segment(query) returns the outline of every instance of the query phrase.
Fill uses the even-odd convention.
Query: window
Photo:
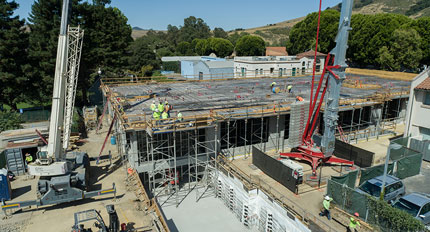
[[[241,76],[245,76],[245,68],[241,68]]]
[[[424,92],[424,99],[423,104],[426,105],[430,105],[430,92]]]
[[[296,68],[292,68],[292,76],[295,76],[296,72]]]
[[[283,69],[281,68],[279,68],[279,74],[278,72],[280,78],[281,76],[282,78],[283,73]]]
[[[274,70],[274,68],[270,68],[270,74],[273,74]]]
[[[255,76],[259,75],[258,74],[258,69],[255,69]]]
[[[387,187],[386,192],[386,194],[388,194],[398,190],[402,188],[403,184],[400,182],[396,182],[398,183],[395,183]]]
[[[260,74],[263,74],[263,69],[260,69]]]
[[[427,203],[421,210],[420,215],[423,215],[429,212],[430,210],[430,203]]]
[[[320,65],[318,63],[316,66],[316,72],[320,72]]]
[[[302,63],[303,68],[305,66],[306,62],[304,60]]]

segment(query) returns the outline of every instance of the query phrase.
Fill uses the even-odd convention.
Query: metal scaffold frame
[[[69,142],[71,130],[71,126],[73,117],[76,92],[80,63],[83,41],[84,32],[79,27],[68,27],[67,38],[68,43],[67,44],[68,55],[67,62],[67,70],[65,78],[66,82],[65,103],[64,121],[63,142],[63,149],[67,150]]]

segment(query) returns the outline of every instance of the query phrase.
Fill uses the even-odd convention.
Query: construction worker
[[[170,111],[169,113],[170,109],[170,106],[167,100],[166,100],[164,104],[164,109],[168,115],[169,118],[170,116]]]
[[[330,209],[330,203],[333,199],[331,198],[327,195],[326,195],[323,201],[323,212],[322,212],[318,215],[323,216],[327,216],[328,220],[331,220]]]
[[[155,102],[155,100],[153,100],[151,106],[150,107],[151,111],[153,111],[154,112],[157,108]]]
[[[160,99],[160,101],[157,108],[158,108],[158,109],[160,113],[164,111],[164,105],[161,101]]]
[[[273,88],[277,83],[276,82],[272,82],[270,86],[270,90],[274,89]]]
[[[177,121],[181,122],[182,120],[183,122],[183,117],[181,112],[178,112],[177,115]]]
[[[288,93],[291,93],[291,90],[293,86],[292,85],[288,85],[288,88],[287,86]]]
[[[162,114],[161,115],[162,120],[163,119],[167,119],[168,117],[168,113],[165,111],[164,110]]]
[[[156,109],[153,113],[153,117],[155,120],[159,120],[160,118],[160,114],[158,109]]]
[[[302,97],[298,96],[296,97],[296,101],[304,101],[304,99]]]
[[[33,162],[33,157],[28,153],[25,154],[25,159],[27,163],[28,164],[32,162]]]
[[[346,231],[352,232],[356,232],[357,230],[357,226],[361,226],[359,220],[358,221],[359,214],[360,213],[356,212],[353,214],[355,215],[350,218],[350,223],[348,227],[348,230]]]

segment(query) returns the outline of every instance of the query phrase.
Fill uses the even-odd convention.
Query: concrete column
[[[269,130],[268,128],[269,136],[268,141],[266,145],[267,152],[273,149],[276,149],[278,144],[282,144],[281,138],[282,140],[283,138],[283,133],[278,133],[278,131],[284,130],[285,126],[285,120],[284,116],[279,118],[279,120],[278,121],[278,116],[274,116],[269,118]]]
[[[220,136],[220,130],[215,130],[215,127],[209,127],[211,128],[206,128],[205,132],[206,146],[206,152],[210,153],[210,157],[214,157],[215,154],[213,152],[216,148],[218,151],[220,144],[216,145],[214,144],[219,141],[215,141],[215,139],[219,140]],[[220,123],[217,124],[218,128],[220,127]]]
[[[130,164],[132,168],[137,168],[139,164],[138,159],[138,146],[137,135],[136,131],[129,132],[130,134],[130,149],[128,152],[128,156],[129,164]]]

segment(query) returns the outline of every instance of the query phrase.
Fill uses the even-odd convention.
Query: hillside
[[[132,31],[132,35],[131,35],[133,39],[135,39],[146,35],[149,30],[138,28],[140,27],[133,27]],[[157,32],[160,30],[153,30]],[[164,30],[163,32],[165,32]]]
[[[355,0],[354,3],[353,13],[369,14],[384,13],[390,13],[403,14],[408,16],[414,18],[425,16],[430,16],[430,0]],[[338,9],[340,4],[333,8]]]
[[[412,18],[416,18],[424,16],[430,16],[430,0],[354,0],[353,14],[366,14],[389,13],[394,13],[407,15]],[[305,18],[305,16],[299,18],[288,20],[281,22],[259,27],[244,29],[238,29],[227,32],[230,34],[245,32],[262,37],[268,43],[273,46],[284,46],[290,31],[293,26]],[[134,39],[145,35],[148,30],[137,30],[133,29],[132,36]],[[340,10],[340,4],[332,8],[334,9]]]

